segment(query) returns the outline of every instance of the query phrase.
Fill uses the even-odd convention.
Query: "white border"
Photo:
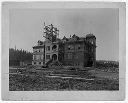
[[[125,58],[126,54],[125,49],[125,38],[126,34],[125,29],[126,31],[125,24],[125,3],[106,3],[101,2],[97,3],[95,2],[88,3],[90,2],[63,2],[59,3],[57,2],[53,4],[54,3],[48,2],[24,2],[21,3],[17,2],[4,2],[2,8],[2,99],[5,100],[70,100],[75,100],[79,101],[84,100],[124,100],[125,96]],[[120,86],[119,91],[60,91],[37,91],[20,91],[22,92],[16,91],[9,91],[9,81],[8,77],[9,65],[8,59],[9,55],[8,56],[9,40],[9,10],[11,9],[15,9],[18,8],[27,8],[31,9],[31,8],[35,9],[54,8],[97,8],[119,8],[119,59],[120,65],[119,74]]]

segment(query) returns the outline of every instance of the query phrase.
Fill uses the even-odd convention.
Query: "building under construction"
[[[70,38],[65,37],[65,35],[61,40],[59,37],[59,30],[52,25],[53,24],[46,26],[45,25],[44,23],[44,33],[43,37],[45,37],[45,40],[43,41],[38,41],[38,43],[37,45],[33,47],[33,59],[32,64],[35,65],[48,65],[53,62],[56,61],[57,61],[63,64],[63,65],[70,66],[77,66],[88,67],[95,66],[96,58],[96,37],[92,34],[88,34],[84,37],[80,37],[74,34],[73,36],[70,36]]]

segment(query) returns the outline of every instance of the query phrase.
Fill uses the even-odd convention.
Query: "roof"
[[[96,37],[94,35],[90,33],[91,34],[87,34],[86,37],[86,38],[91,37]]]
[[[34,46],[33,49],[45,48],[44,47],[44,45],[39,45],[41,46]]]

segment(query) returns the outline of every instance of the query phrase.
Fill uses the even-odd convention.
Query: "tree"
[[[27,52],[27,51],[21,49],[21,50],[16,49],[18,50],[11,48],[9,48],[9,65],[12,66],[19,66],[21,61],[23,62],[28,61],[26,62],[31,62],[32,60],[32,53],[31,52]]]

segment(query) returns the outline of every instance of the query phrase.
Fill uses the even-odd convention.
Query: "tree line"
[[[117,61],[109,61],[105,60],[107,61],[103,60],[97,60],[96,63],[96,67],[112,67],[119,68],[119,62]]]
[[[9,49],[9,66],[19,66],[20,64],[20,62],[31,63],[32,61],[32,53],[31,52],[27,52],[27,51],[21,49],[21,50],[10,48]]]

